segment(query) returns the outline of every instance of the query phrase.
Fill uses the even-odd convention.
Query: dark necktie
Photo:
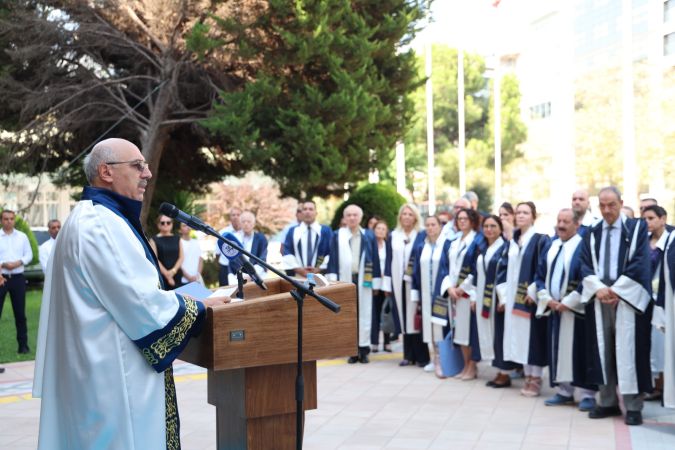
[[[615,226],[611,225],[606,228],[605,243],[604,253],[603,270],[603,281],[606,285],[610,285],[612,283],[611,276],[610,262],[611,256],[611,232]]]
[[[312,259],[312,249],[313,251],[312,242],[312,231],[308,226],[307,231],[307,242],[306,255],[305,266],[309,268],[312,264],[311,257]]]

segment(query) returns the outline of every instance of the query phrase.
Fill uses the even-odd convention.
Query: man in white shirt
[[[59,231],[60,231],[61,225],[60,221],[56,219],[53,219],[48,222],[48,232],[51,238],[40,245],[39,250],[39,259],[40,263],[43,273],[46,273],[47,267],[47,263],[53,247],[55,241]]]
[[[9,293],[14,314],[18,345],[18,353],[23,354],[29,353],[27,334],[27,324],[25,312],[25,305],[26,283],[24,275],[24,267],[32,261],[33,255],[29,241],[25,233],[15,229],[15,212],[10,210],[4,210],[1,215],[2,227],[0,231],[0,261],[1,265],[0,288],[0,315],[4,304],[6,294]]]
[[[235,235],[237,239],[241,242],[243,248],[250,253],[264,261],[267,259],[267,252],[268,242],[265,236],[261,233],[255,231],[256,218],[254,213],[250,211],[243,211],[240,216],[241,229]],[[241,265],[235,260],[230,264],[229,285],[237,285],[237,279],[236,274]],[[262,266],[253,260],[249,260],[262,280],[266,275],[266,269]],[[242,258],[249,258],[242,255]],[[248,274],[243,277],[248,278]]]

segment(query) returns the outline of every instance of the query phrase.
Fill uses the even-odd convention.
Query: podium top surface
[[[208,309],[206,322],[200,336],[192,339],[180,358],[191,363],[214,370],[222,370],[292,363],[297,361],[297,304],[290,294],[293,286],[281,279],[266,280],[267,291],[260,290],[254,283],[247,283],[244,288],[245,300]],[[357,346],[357,323],[356,288],[354,284],[338,282],[328,286],[316,288],[317,293],[327,297],[341,306],[341,312],[334,313],[309,296],[305,297],[303,309],[303,360],[308,361],[348,356],[355,353]]]

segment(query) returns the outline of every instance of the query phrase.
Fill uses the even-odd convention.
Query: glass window
[[[667,56],[675,54],[675,33],[671,33],[665,36],[664,37],[664,55]]]

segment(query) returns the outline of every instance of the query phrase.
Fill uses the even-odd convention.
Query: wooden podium
[[[191,340],[179,358],[208,369],[208,402],[217,408],[217,449],[283,450],[295,448],[296,413],[295,382],[297,359],[297,305],[289,293],[294,287],[281,279],[266,280],[268,291],[263,291],[250,281],[244,286],[245,301],[232,303],[208,309],[206,322],[200,336]],[[357,345],[357,311],[355,286],[350,283],[336,283],[328,286],[317,288],[316,292],[332,300],[341,306],[341,311],[335,314],[310,296],[305,297],[303,312],[303,345],[304,409],[317,409],[316,360],[350,356],[356,353]]]

